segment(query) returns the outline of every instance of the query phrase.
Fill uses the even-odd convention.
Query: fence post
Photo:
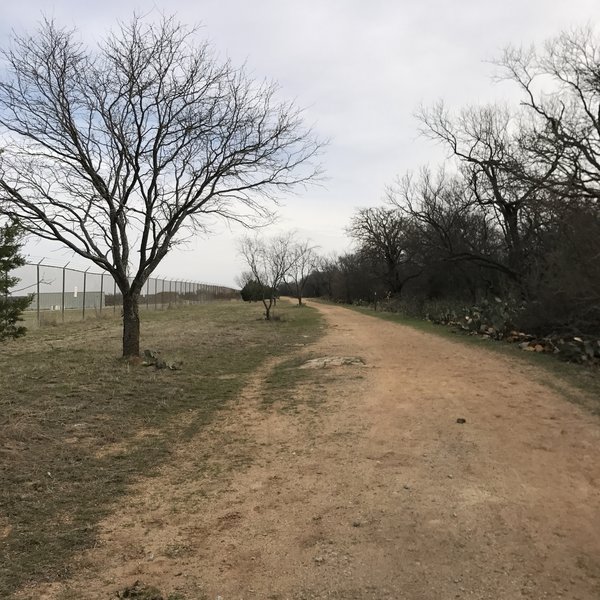
[[[61,311],[62,321],[64,324],[65,318],[65,304],[66,282],[66,272],[68,265],[70,261],[63,267],[62,279],[62,283],[61,306]]]
[[[116,281],[113,276],[113,314],[116,314]]]
[[[8,305],[8,268],[7,268],[4,273],[5,283],[5,304]]]
[[[153,280],[155,281],[154,290],[154,295],[155,299],[154,306],[155,312],[157,309],[157,289],[158,279],[156,278]]]
[[[102,312],[102,308],[104,291],[104,287],[103,283],[104,273],[101,273],[101,277],[100,294],[100,306],[99,311],[101,315]]]
[[[90,267],[89,267],[84,271],[83,284],[82,305],[83,305],[82,310],[82,320],[85,320],[86,296],[86,295],[87,273]]]
[[[40,311],[40,266],[44,259],[42,259],[36,266],[36,273],[37,277],[36,286],[36,291],[37,301],[36,306],[38,328],[41,324]]]
[[[146,282],[146,309],[149,310],[149,292],[150,280],[149,278]]]
[[[162,279],[162,284],[161,303],[161,310],[164,310],[164,304],[165,286],[165,281],[166,280]]]

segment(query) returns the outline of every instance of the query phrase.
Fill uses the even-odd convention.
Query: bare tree
[[[383,267],[382,279],[386,287],[386,292],[399,296],[406,282],[419,276],[422,270],[416,259],[414,251],[415,231],[414,222],[406,212],[394,207],[380,207],[360,209],[353,217],[350,225],[347,229],[348,234],[357,242],[362,253],[370,258],[375,268],[381,272],[379,265]]]
[[[523,116],[512,114],[507,108],[496,105],[466,108],[455,116],[451,115],[441,102],[421,112],[420,117],[425,135],[444,144],[458,161],[459,171],[467,186],[467,204],[475,203],[493,219],[497,228],[502,234],[506,251],[505,271],[517,282],[523,274],[528,239],[532,232],[532,218],[545,193],[547,183],[558,166],[561,153],[556,149],[543,166],[529,151],[523,133],[526,129]]]
[[[320,262],[320,258],[316,251],[316,246],[312,246],[309,240],[295,241],[292,246],[291,259],[291,265],[288,274],[289,278],[292,280],[295,296],[298,301],[298,305],[302,306],[303,293],[310,275],[316,270]]]
[[[139,324],[138,301],[142,286],[167,253],[187,233],[207,230],[214,216],[252,225],[269,217],[278,193],[314,179],[320,170],[314,161],[321,144],[303,124],[300,112],[293,104],[275,101],[276,86],[254,82],[228,62],[219,62],[206,45],[194,45],[192,31],[168,17],[155,26],[136,17],[108,35],[96,50],[87,49],[74,33],[45,20],[33,36],[16,36],[4,53],[7,68],[0,84],[0,131],[4,146],[0,159],[0,211],[20,222],[25,231],[58,242],[111,274],[123,295],[123,355],[139,354]]]
[[[249,267],[254,279],[259,285],[261,292],[261,297],[265,310],[265,320],[271,320],[272,316],[271,312],[276,300],[278,288],[284,281],[291,268],[293,259],[293,234],[286,234],[267,240],[257,237],[244,237],[239,244],[239,252]]]
[[[541,51],[534,47],[526,48],[508,47],[497,63],[501,67],[500,78],[515,81],[523,92],[522,103],[533,117],[532,132],[530,150],[542,165],[553,164],[558,153],[561,159],[545,183],[564,199],[589,199],[596,203],[600,198],[600,41],[591,26],[564,32],[552,39],[548,40]]]
[[[416,262],[420,264],[436,261],[460,263],[465,262],[472,263],[501,272],[510,277],[516,276],[506,264],[501,237],[497,230],[494,215],[479,204],[464,179],[458,176],[449,176],[442,168],[435,173],[424,167],[416,176],[410,173],[398,179],[397,183],[388,189],[388,202],[403,214],[410,220],[413,232],[411,241]]]

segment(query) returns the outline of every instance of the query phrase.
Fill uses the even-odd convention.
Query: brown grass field
[[[313,340],[321,329],[317,311],[285,305],[277,310],[281,320],[267,324],[261,319],[261,307],[237,302],[224,302],[142,313],[142,347],[159,351],[166,359],[184,361],[181,371],[161,370],[120,360],[120,320],[109,312],[100,318],[31,330],[26,337],[0,346],[0,561],[0,597],[5,598],[27,583],[59,580],[68,577],[70,557],[94,544],[97,523],[117,506],[130,485],[140,476],[150,476],[171,454],[176,445],[198,434],[244,385],[249,375],[266,359]]]

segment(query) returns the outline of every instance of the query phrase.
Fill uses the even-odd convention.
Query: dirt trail
[[[189,599],[380,599],[441,600],[457,598],[500,600],[559,598],[586,600],[600,599],[600,422],[540,382],[540,373],[523,364],[338,307],[319,305],[328,322],[328,334],[310,349],[311,356],[360,356],[367,366],[339,366],[313,372],[295,393],[308,402],[294,411],[261,408],[261,379],[268,371],[260,373],[236,406],[207,435],[181,447],[159,476],[140,482],[120,511],[105,521],[99,545],[80,559],[78,577],[67,585],[27,591],[23,598],[104,598],[138,579]],[[317,400],[318,410],[309,408]]]

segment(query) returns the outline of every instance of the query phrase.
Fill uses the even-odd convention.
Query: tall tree
[[[0,342],[9,338],[16,338],[25,334],[26,328],[18,323],[22,322],[21,313],[28,307],[32,300],[31,296],[16,298],[9,297],[9,291],[18,283],[19,279],[9,274],[16,268],[25,264],[25,260],[19,253],[21,247],[20,232],[17,224],[10,223],[0,227]]]
[[[4,53],[6,68],[0,84],[0,132],[6,142],[0,161],[0,211],[18,220],[27,232],[59,242],[112,275],[123,297],[123,356],[138,355],[140,328],[138,301],[143,284],[185,232],[206,230],[214,216],[251,225],[270,217],[278,193],[314,179],[320,172],[315,160],[321,144],[303,124],[300,112],[293,104],[277,102],[275,85],[250,81],[243,71],[216,59],[208,46],[194,44],[194,32],[169,17],[154,25],[134,16],[130,23],[119,26],[94,51],[83,46],[73,31],[58,28],[53,22],[45,21],[33,36],[16,36]]]
[[[467,181],[461,176],[449,175],[441,168],[435,174],[425,167],[416,175],[410,173],[399,179],[388,191],[388,202],[397,208],[411,224],[411,242],[413,261],[421,266],[423,286],[421,292],[434,297],[450,278],[453,282],[453,296],[458,297],[471,297],[475,302],[482,287],[491,287],[491,283],[499,273],[510,278],[515,276],[507,265],[504,237],[498,227],[496,214],[487,206],[482,206],[474,196]]]
[[[398,179],[397,183],[388,189],[388,202],[409,219],[413,230],[414,253],[420,263],[429,263],[439,261],[457,263],[461,262],[477,264],[484,267],[500,271],[512,277],[512,272],[506,264],[504,249],[497,226],[496,214],[488,206],[480,204],[474,196],[468,183],[461,176],[449,176],[443,168],[434,173],[424,167],[416,176],[410,173]]]
[[[529,151],[530,136],[524,134],[524,115],[514,114],[505,107],[498,105],[465,108],[456,115],[452,115],[441,102],[420,113],[423,134],[446,146],[458,162],[460,172],[468,187],[468,204],[474,202],[494,219],[496,227],[503,237],[506,255],[504,270],[516,281],[521,281],[524,274],[528,241],[531,234],[532,215],[544,194],[547,183],[557,168],[561,154],[560,149],[555,147],[543,166]]]
[[[531,312],[545,323],[562,328],[566,325],[573,331],[600,331],[600,300],[597,268],[600,246],[597,233],[600,211],[600,40],[598,29],[588,26],[565,31],[537,47],[508,47],[498,61],[501,78],[515,81],[522,93],[521,103],[532,119],[526,139],[528,151],[544,169],[556,161],[556,167],[545,181],[541,181],[547,192],[547,199],[542,212],[543,224],[538,234],[537,271],[538,296],[542,299]],[[541,179],[534,171],[528,179],[539,185]]]
[[[528,109],[533,120],[530,150],[542,165],[551,165],[560,149],[560,160],[546,183],[554,192],[564,199],[588,199],[597,204],[600,199],[600,39],[592,27],[585,27],[563,32],[555,38],[548,40],[541,49],[533,47],[527,48],[508,47],[497,62],[500,67],[500,77],[515,81],[523,93],[522,105]]]

